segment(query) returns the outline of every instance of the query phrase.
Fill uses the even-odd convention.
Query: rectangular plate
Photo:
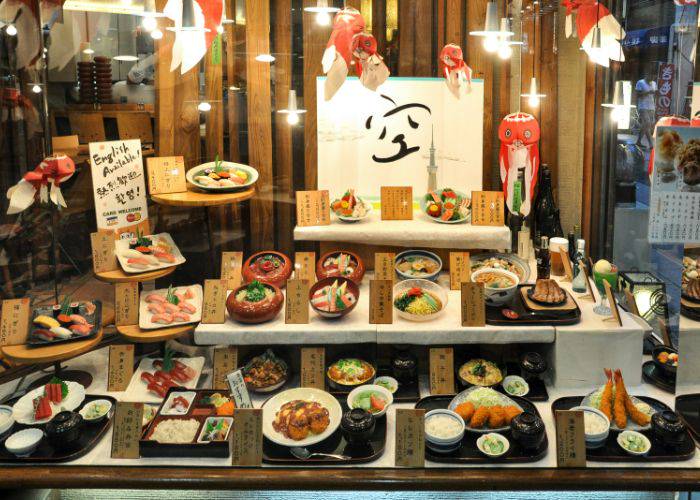
[[[160,234],[146,235],[146,237],[156,238],[161,238],[172,247],[172,253],[175,259],[175,263],[168,263],[160,262],[143,269],[136,268],[129,265],[127,263],[128,258],[122,257],[121,252],[129,249],[129,240],[127,239],[115,241],[115,252],[120,265],[125,272],[131,274],[135,274],[163,269],[170,267],[179,265],[185,262],[186,260],[173,240],[169,233],[158,233]]]
[[[193,290],[195,297],[188,301],[197,308],[197,312],[191,315],[190,321],[184,322],[175,322],[168,324],[153,323],[150,319],[153,314],[148,311],[148,304],[145,300],[145,296],[155,293],[165,296],[168,288],[151,291],[142,290],[140,294],[139,303],[139,327],[144,330],[165,328],[201,322],[203,295],[202,285],[196,284],[194,285],[173,287],[174,290],[184,289],[189,288]]]
[[[263,462],[278,465],[325,465],[332,466],[350,464],[368,463],[378,459],[383,454],[385,446],[387,425],[387,419],[386,415],[376,420],[375,431],[367,444],[351,445],[345,440],[339,428],[322,442],[308,447],[309,451],[314,452],[349,455],[351,459],[343,460],[337,460],[330,458],[312,458],[308,460],[301,460],[293,456],[287,447],[278,445],[267,439],[263,438]],[[349,409],[344,400],[340,400],[343,413]]]
[[[654,439],[650,430],[641,432],[650,439],[652,446],[649,453],[645,456],[634,456],[627,453],[618,445],[616,439],[619,432],[611,430],[605,445],[601,448],[587,451],[587,460],[603,462],[651,462],[682,461],[691,459],[695,452],[695,444],[689,432],[686,433],[686,437],[681,447],[675,450],[667,449]],[[568,410],[580,404],[584,396],[575,396],[559,398],[552,403],[552,413],[558,410]],[[635,396],[639,399],[650,405],[657,411],[672,411],[667,405],[655,399],[644,396]]]
[[[441,463],[467,463],[471,464],[486,463],[526,463],[538,461],[546,455],[548,446],[547,435],[537,450],[531,451],[524,450],[510,435],[510,431],[503,432],[510,442],[510,449],[505,456],[498,458],[490,458],[481,453],[476,446],[476,441],[483,434],[466,430],[461,447],[456,451],[442,454],[434,452],[426,446],[425,455],[426,460]],[[442,395],[438,396],[429,396],[421,399],[414,407],[418,409],[430,410],[447,408],[455,395]],[[512,400],[516,402],[525,410],[540,416],[535,406],[524,398],[509,396]]]
[[[93,315],[80,314],[90,323],[94,325],[90,333],[84,336],[76,336],[66,339],[56,339],[49,341],[42,340],[34,336],[34,331],[38,329],[32,320],[39,315],[44,315],[52,317],[52,306],[47,306],[38,307],[33,310],[31,321],[31,331],[28,337],[27,345],[34,347],[41,347],[51,345],[59,344],[81,340],[86,340],[94,337],[99,331],[101,327],[101,322],[102,316],[101,312],[102,306],[98,299],[93,301],[96,307]],[[81,304],[81,312],[83,309],[82,304],[86,301],[79,301]]]
[[[533,325],[558,326],[571,325],[579,323],[581,319],[581,312],[578,306],[573,310],[564,312],[556,311],[531,312],[524,305],[519,291],[510,304],[501,306],[486,306],[486,323],[494,326]],[[500,312],[504,309],[511,309],[521,316],[517,319],[508,319]]]
[[[32,427],[39,427],[43,429],[43,425],[26,425],[15,423],[10,432],[0,438],[0,462],[25,463],[56,463],[73,461],[83,456],[93,449],[105,434],[111,425],[116,399],[109,396],[88,395],[76,410],[77,412],[88,403],[100,399],[109,400],[113,406],[111,413],[107,418],[100,422],[91,424],[85,423],[78,442],[73,448],[65,450],[56,450],[45,437],[31,456],[20,458],[8,452],[4,445],[5,439],[15,432]],[[11,401],[10,406],[16,401]]]
[[[142,358],[132,377],[128,387],[124,394],[123,400],[127,401],[151,403],[161,403],[162,399],[155,394],[147,390],[147,385],[141,379],[141,374],[145,371],[153,372],[155,369],[152,365],[155,360],[160,358]],[[205,361],[205,357],[196,357],[192,358],[173,358],[182,362],[195,370],[197,375],[182,387],[186,389],[195,389],[197,385]]]

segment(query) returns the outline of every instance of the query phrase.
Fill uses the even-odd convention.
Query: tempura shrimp
[[[599,408],[602,413],[607,417],[609,421],[612,421],[612,413],[613,391],[613,377],[612,370],[606,367],[604,370],[607,377],[607,381],[601,395],[600,403]]]
[[[619,368],[616,372],[616,381],[618,390],[622,390],[624,399],[625,408],[631,419],[637,424],[643,426],[647,425],[651,422],[651,417],[638,409],[628,394]],[[617,380],[619,376],[619,383]]]
[[[622,382],[621,372],[618,368],[615,372],[615,391],[613,407],[613,412],[614,422],[619,429],[625,429],[627,425],[627,418],[625,401],[626,397],[624,386]]]

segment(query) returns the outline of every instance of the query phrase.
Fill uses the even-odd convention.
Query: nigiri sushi
[[[121,256],[124,258],[138,258],[143,257],[143,254],[137,250],[133,249],[126,249],[121,251]]]
[[[190,321],[190,315],[181,311],[179,311],[172,314],[173,321],[181,321],[185,322],[186,321]]]
[[[127,264],[132,267],[139,269],[144,269],[148,268],[150,265],[150,261],[142,257],[137,257],[139,258],[128,258],[127,260]]]
[[[50,332],[52,333],[57,337],[63,339],[67,339],[72,337],[73,336],[72,332],[69,329],[59,326],[55,327],[51,327]]]
[[[161,314],[165,312],[166,312],[165,308],[162,303],[154,302],[148,304],[147,309],[150,312],[154,314]]]
[[[187,288],[184,293],[185,298],[187,299],[191,299],[195,297],[195,293],[194,292],[191,288]]]
[[[180,309],[177,305],[167,302],[162,304],[166,312],[170,314],[173,314],[179,311]]]
[[[176,262],[176,258],[170,253],[158,250],[156,250],[153,254],[153,255],[158,261],[166,263],[174,263]]]
[[[88,323],[86,319],[82,316],[78,314],[71,314],[69,317],[72,322],[76,324],[83,325],[87,325]]]
[[[145,301],[149,303],[165,303],[167,299],[163,296],[156,293],[150,293],[145,297]]]
[[[69,325],[69,330],[74,333],[81,335],[87,335],[91,332],[92,328],[92,325],[86,324],[74,324],[70,326]]]
[[[185,311],[188,313],[193,314],[197,311],[196,307],[190,303],[185,301],[181,301],[178,305],[180,310]]]
[[[151,318],[151,322],[155,323],[164,324],[171,324],[173,321],[173,317],[171,314],[167,313],[163,313],[161,314],[154,314]]]
[[[44,329],[36,329],[38,330],[34,330],[34,336],[35,336],[43,340],[50,341],[52,340],[57,336],[48,330]]]
[[[53,327],[57,327],[61,325],[57,320],[51,317],[44,315],[40,315],[34,318],[33,322],[38,325],[49,329]]]

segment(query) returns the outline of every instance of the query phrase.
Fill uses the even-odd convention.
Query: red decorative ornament
[[[540,125],[533,115],[522,112],[508,114],[502,121],[499,127],[499,139],[501,143],[499,157],[500,172],[505,200],[510,212],[515,213],[513,207],[514,184],[517,180],[519,171],[523,171],[525,183],[525,189],[526,195],[518,212],[525,217],[529,214],[537,180],[540,158],[538,144],[540,137]]]
[[[582,48],[595,63],[608,67],[610,60],[623,62],[625,59],[620,42],[627,35],[619,23],[604,4],[595,0],[563,0],[562,4],[566,9],[566,16],[565,31],[567,38],[573,36],[573,18],[575,14],[576,31]],[[596,26],[600,28],[600,48],[593,48],[593,33]]]
[[[390,74],[389,70],[383,61],[383,59],[377,52],[377,42],[373,35],[363,32],[353,36],[351,47],[355,70],[358,75],[362,85],[371,90],[376,92],[377,87],[386,81]]]
[[[10,201],[7,214],[16,214],[30,207],[35,201],[37,192],[42,203],[48,203],[49,199],[58,206],[67,207],[59,186],[73,175],[75,171],[75,165],[71,158],[59,152],[54,155],[46,158],[32,171],[25,174],[18,184],[8,190],[7,196]]]
[[[464,61],[462,48],[455,44],[449,44],[444,46],[440,53],[439,58],[440,69],[442,74],[446,79],[446,83],[451,92],[458,98],[460,97],[462,88],[470,89],[471,83],[472,70]]]
[[[360,12],[353,8],[344,8],[337,13],[334,19],[331,34],[322,58],[323,71],[327,76],[324,87],[324,94],[325,100],[330,100],[335,94],[345,81],[352,61],[352,45],[354,36],[364,31],[365,23]]]

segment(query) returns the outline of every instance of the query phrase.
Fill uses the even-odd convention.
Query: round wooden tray
[[[156,203],[170,206],[193,207],[201,207],[226,205],[238,203],[252,198],[255,194],[254,186],[247,190],[227,193],[212,193],[196,190],[188,186],[187,192],[151,195],[151,199]]]
[[[150,330],[143,330],[138,325],[118,326],[116,328],[119,334],[120,334],[130,341],[136,343],[155,343],[177,338],[189,333],[193,331],[197,324],[189,324],[178,326],[168,327]]]
[[[20,364],[35,364],[57,362],[73,358],[90,350],[102,340],[103,334],[103,329],[100,329],[96,336],[87,340],[63,343],[51,346],[39,347],[33,347],[25,345],[5,346],[1,348],[3,356],[15,363]]]
[[[148,271],[141,273],[127,273],[120,269],[99,273],[95,273],[96,278],[101,281],[111,283],[138,282],[144,282],[167,276],[173,273],[178,266],[172,266],[167,268],[152,271]]]

